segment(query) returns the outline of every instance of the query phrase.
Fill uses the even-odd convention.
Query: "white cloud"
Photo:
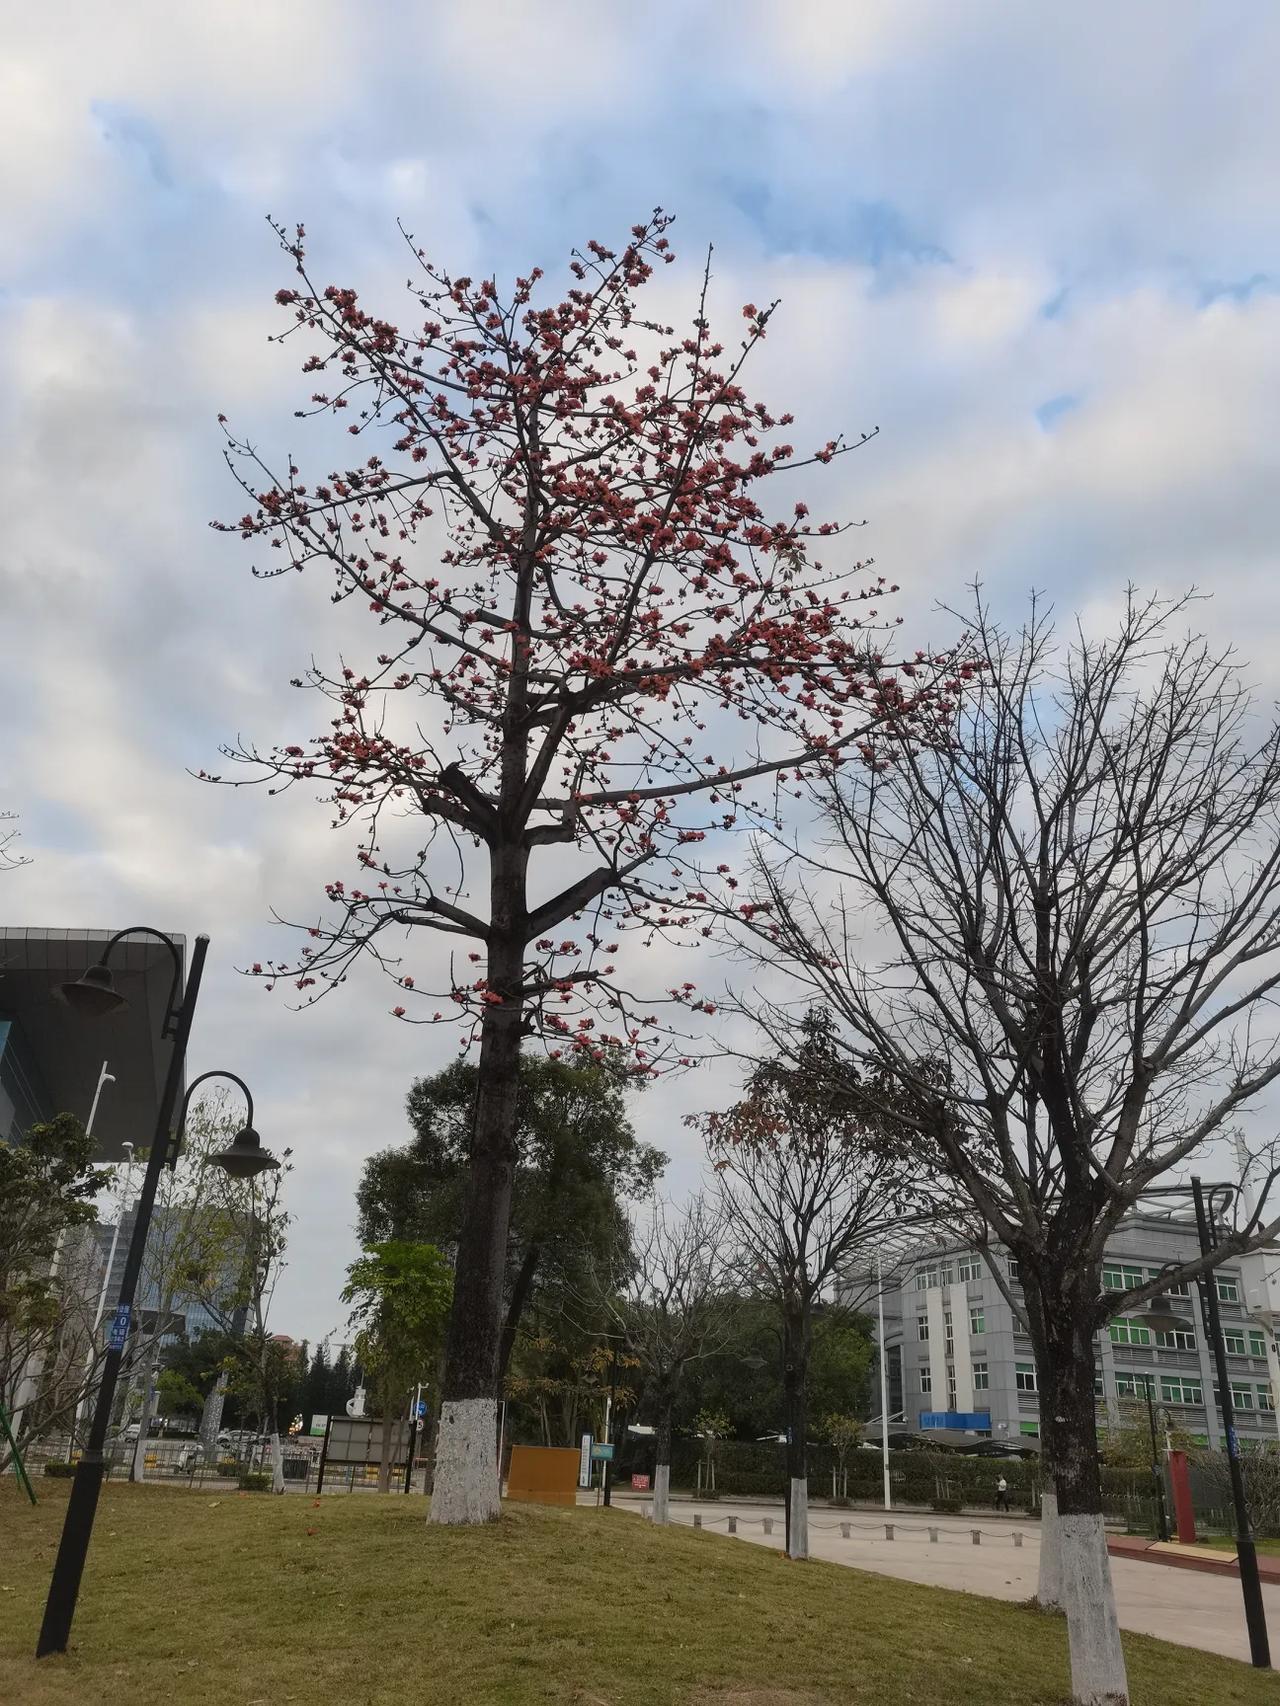
[[[733,332],[742,301],[785,298],[751,388],[797,413],[800,443],[879,424],[883,436],[805,487],[815,512],[869,518],[848,543],[901,583],[910,639],[949,637],[930,605],[981,575],[1011,615],[1031,585],[1100,609],[1123,581],[1212,588],[1204,620],[1274,680],[1277,620],[1271,560],[1280,516],[1271,464],[1280,421],[1280,227],[1273,197],[1280,138],[1269,82],[1280,25],[1254,8],[1176,4],[1154,14],[1090,3],[1062,14],[940,4],[657,5],[641,13],[579,4],[368,8],[357,31],[341,6],[282,2],[209,8],[67,6],[11,31],[0,76],[0,206],[14,264],[0,300],[1,590],[7,712],[0,803],[20,808],[31,867],[4,880],[8,922],[107,924],[142,917],[215,938],[192,1066],[229,1065],[253,1082],[267,1141],[296,1147],[294,1259],[277,1304],[282,1329],[312,1335],[334,1324],[360,1158],[401,1135],[408,1078],[451,1057],[453,1038],[394,1024],[388,987],[370,976],[303,1016],[235,975],[282,942],[269,911],[308,917],[344,856],[322,810],[303,797],[203,790],[187,776],[239,730],[267,741],[309,729],[317,712],[286,685],[312,651],[331,657],[347,627],[318,576],[252,583],[247,548],[206,529],[238,501],[219,460],[219,409],[277,456],[306,442],[295,350],[266,344],[285,267],[261,216],[305,220],[319,271],[402,313],[405,260],[394,216],[460,270],[556,265],[571,242],[622,231],[659,199],[672,204],[682,262],[654,286],[665,313],[688,313],[701,244],[715,239],[718,311]],[[680,1119],[737,1082],[729,1058],[637,1099],[641,1134],[677,1155],[677,1182],[697,1176],[699,1147]],[[700,984],[738,975],[730,962],[705,959]],[[658,983],[684,957],[657,953],[645,966]]]

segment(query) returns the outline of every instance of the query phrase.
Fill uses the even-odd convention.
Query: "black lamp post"
[[[145,927],[131,927],[110,938],[99,961],[78,980],[63,985],[60,992],[67,1004],[82,1017],[99,1017],[118,1010],[126,1001],[115,988],[109,962],[114,946],[126,936],[145,935],[164,943],[173,960],[173,978],[160,1038],[174,1042],[157,1114],[154,1136],[141,1189],[86,1447],[76,1468],[36,1651],[37,1658],[66,1650],[105,1469],[104,1446],[135,1299],[161,1169],[170,1158],[170,1127],[182,1077],[185,1055],[209,942],[203,934],[195,939],[185,989],[180,990],[181,962],[176,944],[164,933]],[[249,1126],[216,1161],[238,1177],[278,1163],[263,1155],[257,1135]],[[175,1157],[181,1134],[171,1142]],[[245,1170],[250,1157],[256,1154],[256,1163]]]
[[[1254,1538],[1247,1508],[1225,1344],[1218,1307],[1217,1290],[1212,1271],[1207,1271],[1197,1279],[1202,1313],[1213,1351],[1236,1527],[1237,1556],[1252,1662],[1255,1668],[1271,1668],[1269,1641]],[[1190,1195],[1193,1199],[1201,1256],[1210,1256],[1215,1247],[1202,1181],[1194,1176],[1188,1186],[1163,1186],[1144,1194],[1149,1196]],[[1179,1324],[1171,1317],[1167,1322],[1162,1312],[1154,1308],[1147,1318],[1171,1327]],[[1234,1186],[1210,1186],[1210,1191],[1233,1192]]]

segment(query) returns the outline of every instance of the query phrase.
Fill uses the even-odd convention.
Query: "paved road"
[[[933,1518],[940,1539],[928,1541],[929,1516],[916,1512],[895,1520],[895,1540],[887,1541],[882,1520],[873,1511],[815,1509],[810,1516],[810,1551],[815,1557],[916,1582],[1017,1601],[1031,1598],[1036,1588],[1039,1557],[1039,1526],[987,1514],[971,1519],[953,1516]],[[1111,1559],[1121,1628],[1240,1659],[1249,1657],[1239,1583],[1232,1579],[1140,1562]],[[738,1539],[782,1550],[783,1526],[781,1506],[672,1502],[672,1520],[691,1526],[696,1511],[709,1532],[725,1535],[728,1516],[738,1518]],[[1263,1587],[1273,1647],[1280,1663],[1280,1585]],[[616,1496],[619,1507],[641,1514],[641,1500]],[[766,1538],[761,1523],[764,1517],[774,1518],[774,1534]],[[838,1524],[844,1519],[852,1525],[849,1540],[842,1539]],[[974,1547],[969,1531],[975,1526],[981,1529],[981,1544]],[[1013,1544],[1014,1531],[1024,1535],[1020,1549]]]

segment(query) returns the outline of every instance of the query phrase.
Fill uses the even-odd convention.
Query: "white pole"
[[[96,1353],[96,1338],[103,1316],[115,1261],[123,1218],[129,1207],[132,1194],[132,1172],[134,1145],[126,1141],[123,1145],[125,1164],[122,1185],[117,1197],[117,1214],[96,1307],[85,1366],[86,1382],[91,1372]],[[88,1391],[78,1407],[75,1420],[77,1428],[82,1421],[88,1405]],[[94,1112],[97,1105],[97,1097],[95,1093]],[[104,1080],[99,1080],[99,1091]]]
[[[886,1510],[891,1510],[891,1485],[889,1455],[889,1411],[887,1381],[887,1360],[885,1340],[883,1280],[881,1250],[877,1249],[876,1257],[879,1375],[881,1399],[881,1438],[883,1481],[883,1503]]]
[[[103,1087],[106,1083],[115,1083],[116,1079],[108,1070],[108,1062],[104,1060],[101,1067],[85,1129],[87,1136],[92,1133],[100,1098]]]

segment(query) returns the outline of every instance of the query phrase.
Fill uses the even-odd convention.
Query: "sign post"
[[[579,1488],[590,1489],[592,1476],[592,1448],[593,1442],[591,1433],[584,1433],[581,1438],[581,1450],[578,1481]]]

